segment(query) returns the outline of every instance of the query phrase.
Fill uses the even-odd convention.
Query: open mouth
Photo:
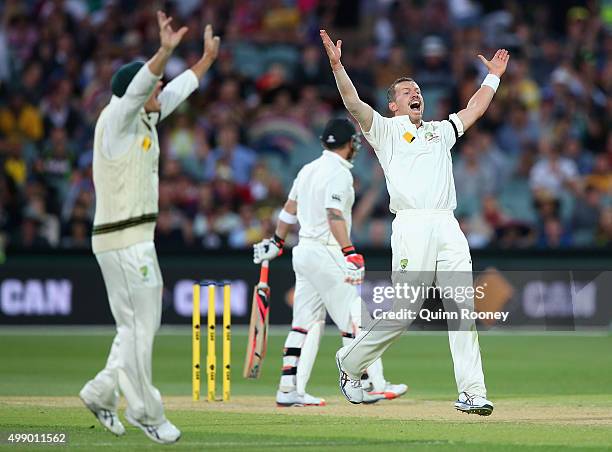
[[[421,106],[421,102],[418,100],[412,100],[409,106],[411,111],[414,113],[420,113]]]

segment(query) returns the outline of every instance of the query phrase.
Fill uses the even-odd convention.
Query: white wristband
[[[461,120],[456,113],[454,113],[449,116],[449,121],[453,124],[455,129],[457,133],[457,138],[463,136],[464,132],[464,128],[463,124]]]
[[[285,222],[283,223],[292,224],[296,224],[298,220],[296,215],[293,215],[286,211],[283,208],[279,214],[279,220]]]
[[[500,78],[497,76],[493,74],[488,74],[483,81],[481,85],[482,86],[488,86],[490,87],[496,92],[499,86],[500,82]]]

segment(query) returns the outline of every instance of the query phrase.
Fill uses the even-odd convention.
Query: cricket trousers
[[[165,421],[164,411],[160,392],[152,385],[152,357],[154,338],[161,321],[162,294],[163,282],[153,242],[142,242],[123,249],[108,251],[96,254],[96,258],[101,269],[112,314],[116,323],[117,331],[104,369],[85,385],[80,394],[88,401],[112,411],[117,411],[120,390],[127,402],[127,409],[130,415],[146,425],[158,425]]]
[[[451,210],[404,210],[398,212],[392,226],[392,281],[410,281],[410,284],[446,288],[452,288],[458,293],[471,294],[461,288],[473,287],[471,258],[467,241]],[[458,391],[486,397],[486,389],[484,381],[478,337],[474,320],[467,320],[449,323],[448,333],[450,349],[454,365],[454,373]],[[381,356],[386,349],[409,327],[413,320],[372,321],[357,337],[353,343],[343,348],[340,353],[343,369],[353,378],[357,378],[362,370]],[[464,296],[461,300],[443,298],[445,312],[456,311],[459,305],[470,310],[474,309],[473,296]],[[410,308],[417,313],[424,299],[420,299]]]
[[[339,246],[327,245],[314,239],[300,238],[299,244],[292,251],[296,282],[294,296],[292,328],[285,343],[282,374],[280,381],[279,389],[285,392],[296,390],[300,395],[304,393],[315,360],[325,323],[327,312],[339,330],[345,345],[351,343],[360,329],[361,299],[355,286],[345,282],[344,268],[345,264],[343,255]],[[367,374],[376,390],[383,391],[386,383],[381,362],[378,360],[367,368]]]

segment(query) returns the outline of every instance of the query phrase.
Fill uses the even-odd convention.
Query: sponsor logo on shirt
[[[151,140],[149,136],[145,136],[141,145],[144,152],[146,152],[150,149],[151,145]]]
[[[414,136],[409,132],[407,132],[403,134],[403,138],[409,143],[411,143],[415,140],[415,136]]]
[[[334,200],[338,202],[341,202],[341,196],[337,194],[332,194],[331,196],[332,200]]]
[[[440,140],[440,135],[436,133],[432,132],[427,132],[425,135],[425,140],[428,142],[439,142]]]
[[[149,280],[148,275],[148,266],[146,265],[144,265],[140,267],[140,271],[142,276],[143,282],[147,282]]]

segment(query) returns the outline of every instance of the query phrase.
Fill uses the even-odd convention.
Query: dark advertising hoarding
[[[583,326],[608,327],[612,319],[612,282],[609,259],[600,255],[598,259],[578,254],[557,258],[546,255],[474,253],[474,285],[488,287],[486,310],[501,312],[493,319],[483,319],[481,327],[525,327],[537,329],[570,329]],[[0,268],[0,325],[52,324],[112,324],[113,320],[108,306],[104,284],[95,258],[89,254],[57,255],[24,255],[11,256]],[[159,259],[164,279],[163,320],[164,324],[188,324],[192,311],[192,284],[200,280],[230,280],[232,284],[231,308],[234,324],[247,324],[252,288],[258,277],[258,267],[252,264],[250,252],[217,252],[205,255],[160,255]],[[270,283],[272,290],[271,324],[290,324],[294,277],[291,266],[291,257],[288,253],[271,263]],[[386,252],[366,252],[367,279],[362,288],[362,295],[370,316],[379,305],[373,292],[377,287],[382,295],[385,287],[392,286],[392,276],[386,269],[390,260]],[[201,303],[202,315],[207,315],[207,290],[203,290]],[[442,309],[434,298],[425,303],[425,308],[431,310]],[[440,323],[421,319],[414,324],[417,328]],[[218,316],[223,311],[220,289],[216,302]],[[496,268],[493,275],[482,270]],[[481,309],[476,302],[475,311]]]

